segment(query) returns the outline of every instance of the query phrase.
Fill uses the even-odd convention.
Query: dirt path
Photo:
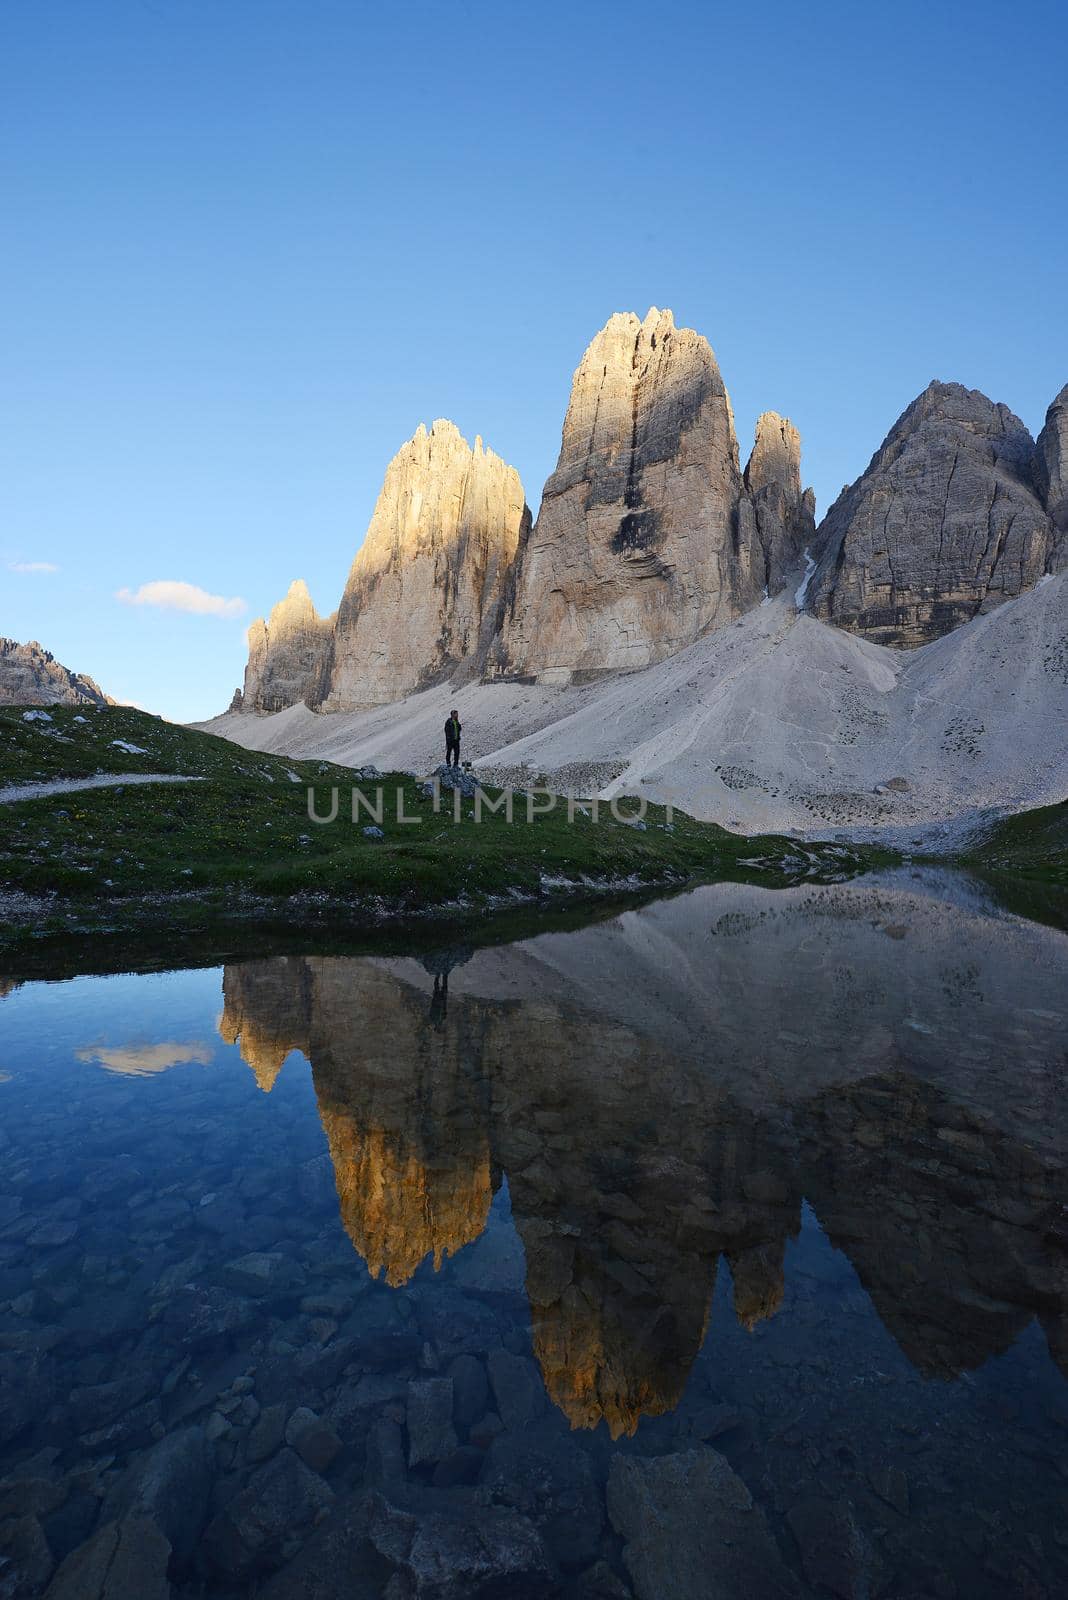
[[[20,802],[26,800],[86,790],[127,785],[156,784],[165,784],[203,781],[198,777],[168,774],[128,774],[124,775],[102,775],[80,779],[60,779],[31,784],[12,786],[0,789],[0,804]]]

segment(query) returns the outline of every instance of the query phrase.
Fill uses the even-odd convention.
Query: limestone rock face
[[[1036,483],[1054,527],[1058,567],[1068,563],[1068,383],[1048,408],[1044,426],[1038,436],[1035,455]]]
[[[814,611],[824,620],[889,646],[912,647],[924,644],[1035,584],[1047,569],[1054,548],[1051,522],[1034,488],[1034,445],[1025,426],[1008,408],[958,384],[932,383],[904,412],[860,479],[842,492],[819,528],[819,564],[810,591]],[[1051,436],[1050,457],[1056,469],[1058,450]]]
[[[303,702],[314,706],[321,699],[325,673],[328,667],[333,619],[320,619],[304,580],[295,580],[282,601],[273,607],[268,620],[258,619],[248,629],[249,656],[240,708],[247,712],[269,713]]]
[[[546,484],[538,521],[521,552],[501,637],[491,662],[496,672],[554,682],[581,674],[643,667],[677,651],[710,627],[727,623],[755,603],[789,558],[781,542],[796,537],[767,514],[761,522],[744,488],[730,403],[712,348],[699,333],[675,327],[671,312],[652,308],[643,321],[633,314],[615,314],[589,346],[574,376],[557,468]],[[770,426],[758,431],[756,477],[769,486],[772,501],[799,499],[788,462],[776,456]],[[797,433],[782,436],[782,456],[786,457]],[[770,567],[764,539],[773,545]]]
[[[116,704],[90,677],[74,672],[58,663],[52,654],[34,640],[22,645],[13,639],[0,637],[0,704],[51,705],[91,705],[102,706]]]
[[[346,710],[386,703],[459,672],[479,674],[497,624],[504,582],[529,517],[518,473],[476,439],[473,450],[451,421],[437,420],[428,433],[423,425],[390,462],[365,541],[354,560],[337,617],[325,710]]]
[[[764,557],[766,590],[770,595],[782,588],[786,572],[796,565],[799,556],[815,539],[815,500],[811,489],[802,491],[800,464],[801,442],[799,432],[789,420],[767,411],[758,418],[754,446],[743,477],[748,498],[743,497],[739,508],[740,544],[752,542],[751,521],[755,524],[756,541]]]

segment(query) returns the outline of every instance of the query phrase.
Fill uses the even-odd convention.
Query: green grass
[[[359,786],[370,799],[383,788],[383,838],[367,837],[368,816],[351,821],[352,769],[251,753],[217,737],[174,726],[127,707],[98,710],[50,708],[51,722],[26,721],[18,707],[0,710],[0,785],[132,772],[186,774],[201,781],[169,785],[128,785],[43,797],[0,806],[0,888],[49,899],[48,916],[80,925],[180,922],[208,911],[231,917],[268,912],[308,918],[371,910],[376,917],[418,915],[497,902],[503,897],[558,899],[570,893],[728,877],[779,885],[817,876],[840,877],[893,858],[876,852],[776,838],[744,838],[677,813],[670,824],[662,808],[649,807],[643,828],[612,818],[604,805],[598,823],[580,814],[570,823],[563,805],[527,824],[524,803],[517,800],[515,822],[489,814],[476,826],[473,801],[464,801],[458,824],[449,804],[436,816],[416,779],[396,773]],[[319,826],[308,818],[307,786],[315,786],[320,813],[327,811],[333,786],[340,790],[339,820]],[[399,790],[405,815],[421,819],[407,824],[396,815]],[[137,745],[143,754],[129,754],[115,740]]]
[[[1001,819],[980,846],[968,853],[964,860],[965,864],[988,872],[1009,873],[1053,887],[1068,888],[1068,800],[1060,804],[1031,810]]]

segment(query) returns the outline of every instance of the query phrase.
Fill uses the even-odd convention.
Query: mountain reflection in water
[[[374,1275],[400,1287],[428,1256],[436,1264],[479,1238],[504,1177],[522,1247],[535,1353],[549,1394],[576,1428],[606,1422],[613,1439],[677,1405],[706,1334],[719,1257],[729,1263],[736,1319],[750,1330],[782,1306],[784,1251],[809,1201],[830,1241],[847,1255],[886,1327],[920,1373],[945,1378],[981,1366],[1037,1318],[1060,1370],[1068,1372],[1068,1113],[1065,1102],[1068,941],[1039,927],[946,904],[901,882],[878,889],[839,887],[781,894],[721,885],[582,931],[423,959],[282,958],[227,966],[220,1029],[269,1092],[291,1050],[309,1060],[346,1232]]]

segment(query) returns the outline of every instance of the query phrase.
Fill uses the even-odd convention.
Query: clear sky
[[[533,508],[555,459],[571,373],[610,312],[665,306],[712,341],[734,404],[744,461],[758,412],[776,408],[797,422],[820,510],[863,468],[898,413],[934,377],[961,381],[1011,405],[1035,432],[1068,373],[1068,18],[1058,3],[689,3],[294,0],[4,0],[0,7],[0,272],[3,322],[0,439],[0,633],[38,640],[115,695],[179,719],[221,710],[244,671],[244,628],[302,575],[323,613],[335,608],[390,457],[420,422],[446,415],[518,467]],[[174,609],[196,601],[178,582],[216,597],[215,612]]]

